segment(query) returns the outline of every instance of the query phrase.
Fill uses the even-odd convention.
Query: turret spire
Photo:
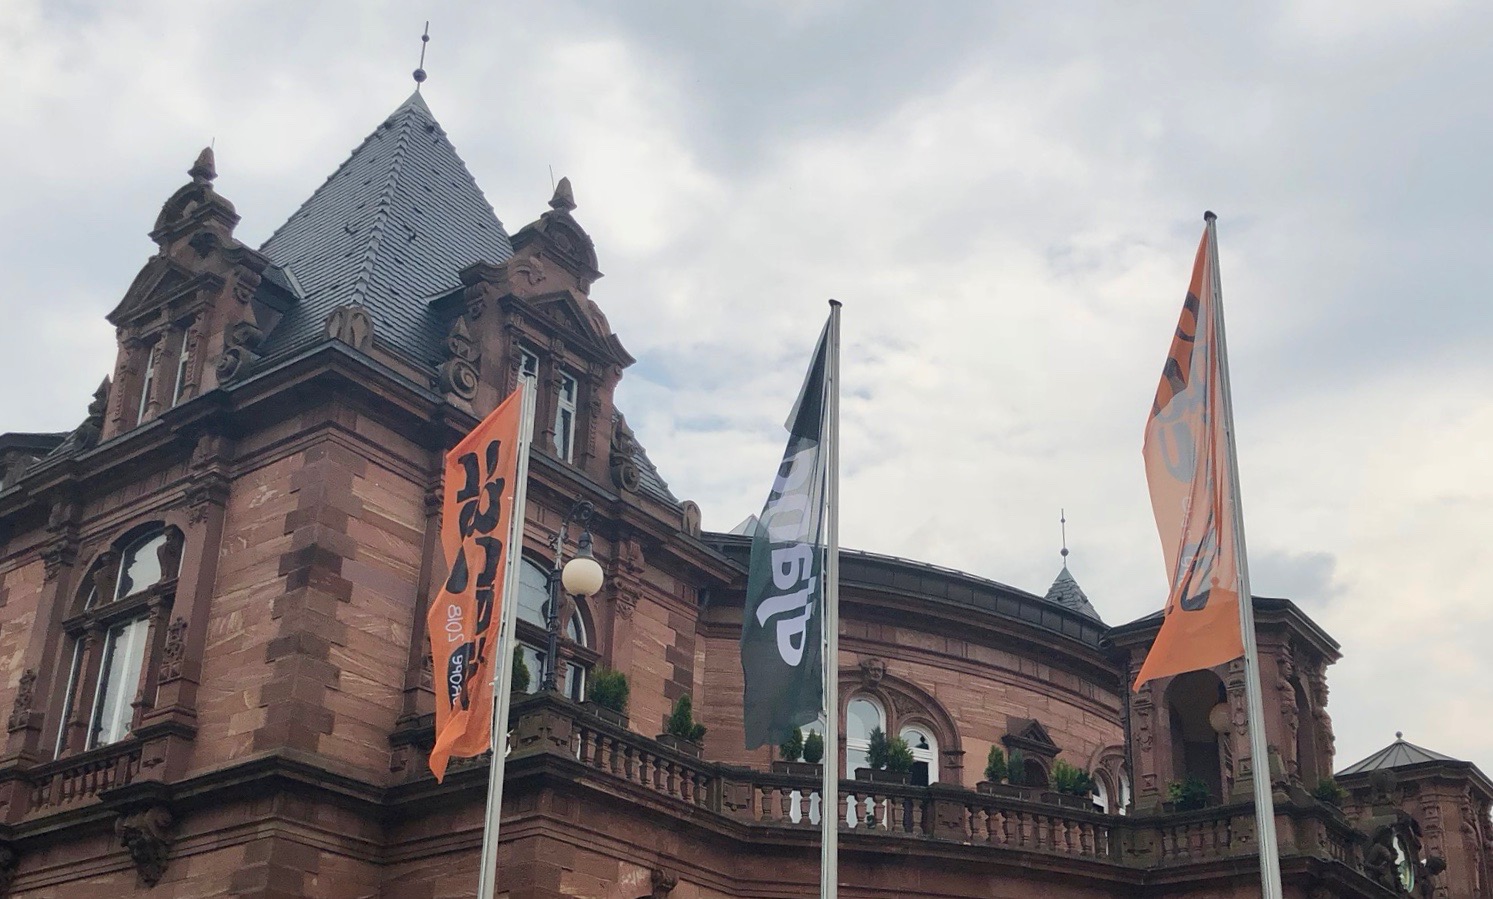
[[[425,28],[421,38],[422,44],[419,63],[416,69],[413,71],[412,76],[417,85],[416,92],[419,92],[421,86],[427,78],[427,72],[423,69],[426,50],[430,39],[429,34],[429,21],[427,20],[425,24]]]

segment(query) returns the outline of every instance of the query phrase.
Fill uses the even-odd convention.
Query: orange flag
[[[443,779],[450,756],[471,757],[491,748],[494,679],[501,614],[503,574],[508,555],[505,544],[510,532],[519,453],[522,391],[515,391],[446,455],[443,494],[441,541],[449,575],[429,608],[427,622],[432,648],[435,687],[436,737],[429,764],[438,781]]]
[[[1209,228],[1198,249],[1192,279],[1146,427],[1143,453],[1154,513],[1171,582],[1163,623],[1134,684],[1136,690],[1148,680],[1221,664],[1244,655],[1239,609],[1240,577],[1235,538],[1235,493],[1225,424],[1224,373],[1217,317],[1221,314],[1217,288],[1217,252]]]

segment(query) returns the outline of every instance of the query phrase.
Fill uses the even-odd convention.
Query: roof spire
[[[562,177],[557,184],[552,198],[549,204],[553,209],[562,212],[568,212],[577,208],[574,198],[573,190],[568,177]]]
[[[214,152],[211,146],[203,149],[188,172],[194,183],[201,185],[210,184],[216,177]]]
[[[1067,558],[1069,554],[1066,539],[1066,526],[1065,509],[1060,508],[1060,525],[1062,537],[1062,546],[1060,553],[1062,560],[1063,569],[1067,569]]]
[[[425,28],[421,38],[422,44],[419,64],[412,74],[412,76],[417,85],[416,92],[418,93],[422,84],[427,78],[427,74],[423,67],[426,50],[429,40],[429,23],[427,19],[425,24]]]

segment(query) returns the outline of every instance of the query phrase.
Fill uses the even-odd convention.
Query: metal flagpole
[[[1244,647],[1246,698],[1256,819],[1256,830],[1260,864],[1262,899],[1283,899],[1271,783],[1271,775],[1263,716],[1263,700],[1247,558],[1232,401],[1222,304],[1215,215],[1208,211],[1205,215],[1212,282],[1215,338],[1218,351],[1225,434],[1231,478],[1236,560],[1240,584],[1240,623]]]
[[[825,731],[820,811],[822,836],[820,899],[836,899],[838,892],[838,831],[840,812],[838,797],[839,737],[838,704],[838,618],[839,550],[838,527],[839,398],[840,302],[830,299],[831,311],[825,384],[825,436],[827,529],[824,599],[822,622],[823,654],[822,658]]]
[[[521,399],[521,418],[515,491],[505,554],[500,629],[494,676],[494,706],[491,737],[492,748],[477,899],[493,899],[495,891],[497,851],[507,748],[507,726],[511,701],[512,677],[517,603],[517,590],[524,531],[530,446],[532,442],[535,387],[533,376],[525,375],[520,378]]]

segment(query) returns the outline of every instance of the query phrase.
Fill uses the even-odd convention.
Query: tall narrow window
[[[172,399],[172,407],[180,402],[186,386],[187,371],[190,360],[190,348],[187,334],[183,333],[181,339],[181,344],[179,348]]]
[[[66,745],[66,734],[68,722],[73,712],[73,695],[80,672],[82,657],[82,641],[74,641],[74,650],[67,687],[64,697],[63,711],[59,724],[56,744],[53,757],[60,757]]]
[[[907,743],[913,754],[914,764],[909,782],[914,785],[923,786],[938,782],[938,750],[936,738],[929,729],[916,725],[902,728],[900,735]]]
[[[850,700],[847,706],[845,731],[846,741],[846,772],[852,775],[856,768],[869,767],[869,758],[868,754],[871,732],[877,728],[885,729],[885,717],[879,704],[865,697],[857,697]]]
[[[136,424],[143,422],[148,411],[153,384],[156,361],[156,348],[152,347],[148,353],[146,365],[141,388]]]
[[[555,449],[558,456],[563,460],[568,462],[573,460],[573,454],[575,415],[578,387],[576,379],[561,371],[557,398],[554,431]]]
[[[520,356],[520,366],[521,374],[525,376],[537,377],[538,371],[538,359],[536,355],[528,350],[520,348],[519,352]]]
[[[89,749],[119,741],[131,731],[133,722],[133,701],[140,682],[148,623],[147,618],[138,618],[111,628],[105,646],[87,747]]]

